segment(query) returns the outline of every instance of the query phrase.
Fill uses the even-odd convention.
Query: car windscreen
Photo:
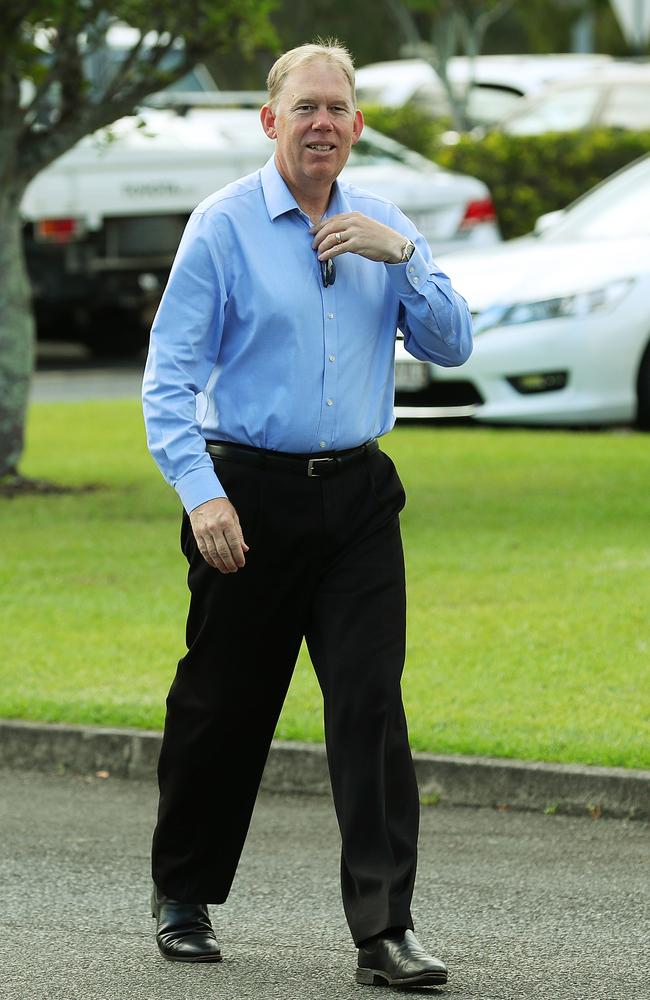
[[[596,105],[602,96],[602,88],[600,84],[595,83],[563,89],[548,95],[539,97],[526,103],[526,107],[514,112],[499,125],[509,135],[525,135],[542,134],[549,131],[563,131],[579,129],[587,126],[592,118]]]
[[[476,85],[471,90],[468,96],[467,107],[467,115],[473,125],[490,125],[514,111],[517,105],[522,100],[522,95],[512,90],[488,85]]]
[[[404,145],[370,127],[365,127],[361,138],[352,147],[348,163],[352,166],[371,166],[375,165],[388,166],[398,163],[416,170],[420,173],[438,173],[441,169],[432,161]]]
[[[560,220],[541,235],[542,240],[593,239],[611,239],[650,235],[650,157],[619,174],[582,198],[566,211]]]
[[[395,149],[395,151],[382,148],[375,143],[362,137],[358,141],[351,149],[349,160],[349,164],[354,166],[399,163],[404,164],[408,158]]]
[[[635,82],[620,84],[611,89],[605,107],[601,116],[601,123],[606,126],[642,130],[650,129],[650,81],[641,83]]]

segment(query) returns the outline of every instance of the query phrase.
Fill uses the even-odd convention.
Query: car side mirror
[[[564,214],[565,210],[561,209],[546,213],[542,215],[536,220],[533,231],[536,236],[542,235],[544,233],[560,220]]]

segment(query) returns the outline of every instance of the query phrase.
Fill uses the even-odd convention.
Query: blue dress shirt
[[[324,289],[308,217],[299,207],[271,158],[262,169],[229,185],[202,201],[188,221],[153,325],[143,387],[143,402],[149,449],[166,479],[174,486],[188,512],[208,500],[226,495],[204,444],[208,438],[273,450],[305,454],[352,448],[389,431],[394,423],[394,347],[397,327],[403,331],[405,347],[414,357],[446,366],[462,365],[472,350],[471,318],[465,300],[452,289],[449,278],[436,267],[427,243],[407,217],[388,200],[341,182],[335,182],[326,216],[358,210],[411,238],[417,247],[408,264],[383,264],[349,253],[336,256],[336,283]]]

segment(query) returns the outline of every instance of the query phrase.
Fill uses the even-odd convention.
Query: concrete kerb
[[[415,752],[414,757],[422,801],[426,804],[463,805],[638,819],[650,819],[650,771],[575,765],[566,765],[484,757],[447,756]],[[7,768],[149,780],[153,780],[161,741],[160,732],[0,720],[0,765]],[[324,795],[329,794],[329,781],[324,746],[274,740],[264,774],[263,787],[268,791]]]

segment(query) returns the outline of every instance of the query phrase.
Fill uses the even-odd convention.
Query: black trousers
[[[216,470],[238,512],[249,551],[245,568],[226,576],[209,567],[197,550],[187,515],[183,520],[180,542],[189,563],[190,608],[187,623],[187,653],[181,660],[169,694],[159,769],[160,805],[153,843],[153,878],[163,893],[184,901],[222,903],[227,897],[243,847],[269,747],[304,636],[323,692],[326,745],[335,807],[342,838],[341,883],[345,914],[355,943],[392,926],[412,927],[410,905],[415,875],[419,803],[400,689],[405,649],[405,581],[399,515],[406,497],[390,457],[379,451],[327,478],[309,478],[214,458]]]

